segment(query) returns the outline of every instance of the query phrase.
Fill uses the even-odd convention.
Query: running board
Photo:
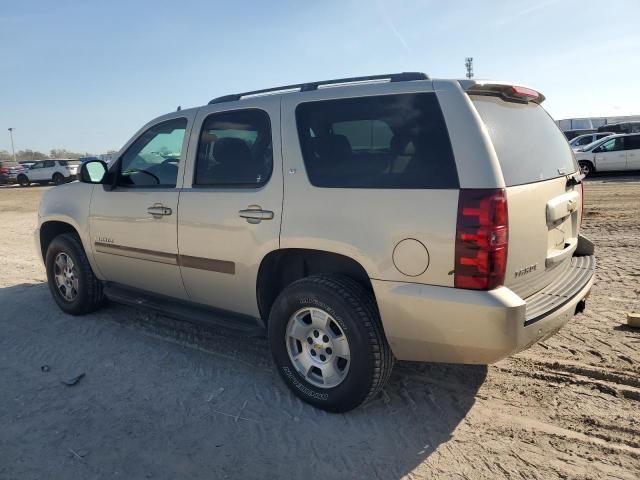
[[[114,302],[128,305],[146,310],[152,310],[162,315],[185,321],[210,327],[218,327],[228,333],[244,337],[266,337],[266,329],[261,320],[249,316],[236,314],[193,303],[175,299],[125,287],[108,282],[104,286],[104,293],[108,299]]]

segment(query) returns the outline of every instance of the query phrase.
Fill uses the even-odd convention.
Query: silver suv
[[[149,122],[126,144],[111,167],[96,159],[81,166],[80,182],[51,189],[42,196],[36,242],[45,261],[51,293],[63,312],[82,315],[102,306],[104,298],[159,310],[165,314],[220,325],[251,335],[267,333],[276,366],[287,385],[304,401],[331,412],[347,411],[374,397],[386,383],[395,360],[481,364],[495,362],[551,335],[581,309],[593,283],[593,245],[579,234],[582,212],[581,172],[563,135],[540,104],[545,97],[533,90],[504,83],[430,79],[422,73],[406,73],[308,83],[226,96],[201,107],[174,112]]]

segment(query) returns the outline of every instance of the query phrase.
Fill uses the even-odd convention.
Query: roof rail
[[[208,104],[215,104],[239,100],[244,97],[270,93],[283,92],[291,90],[296,90],[300,92],[317,90],[319,86],[342,84],[382,80],[387,80],[390,82],[396,82],[422,80],[429,80],[428,76],[421,72],[403,72],[399,73],[385,74],[378,75],[355,77],[341,78],[322,81],[305,83],[282,86],[222,96],[211,100]]]

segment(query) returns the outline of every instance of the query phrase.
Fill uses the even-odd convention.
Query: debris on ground
[[[640,313],[627,313],[627,322],[628,326],[635,328],[640,328]]]
[[[60,382],[68,386],[73,386],[77,384],[85,375],[84,371],[83,373],[80,374],[70,379],[67,380],[63,380]]]

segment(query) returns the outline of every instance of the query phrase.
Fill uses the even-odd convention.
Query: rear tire
[[[592,163],[588,161],[579,161],[580,170],[583,175],[588,176],[594,172],[595,172],[595,169]]]
[[[58,306],[66,313],[73,315],[82,315],[94,311],[103,305],[104,299],[102,284],[100,280],[94,275],[78,235],[66,233],[53,238],[47,249],[45,263],[49,288]]]
[[[55,173],[52,178],[53,183],[56,185],[60,185],[65,182],[63,181],[65,180],[63,175],[59,173]]]
[[[349,277],[338,275],[315,275],[297,281],[287,287],[275,301],[269,317],[268,334],[272,355],[279,372],[287,386],[303,401],[323,410],[337,413],[351,410],[375,397],[387,382],[393,368],[394,358],[386,339],[373,294]]]
[[[28,187],[30,184],[30,182],[27,176],[23,174],[20,174],[17,179],[18,182],[21,187]]]

